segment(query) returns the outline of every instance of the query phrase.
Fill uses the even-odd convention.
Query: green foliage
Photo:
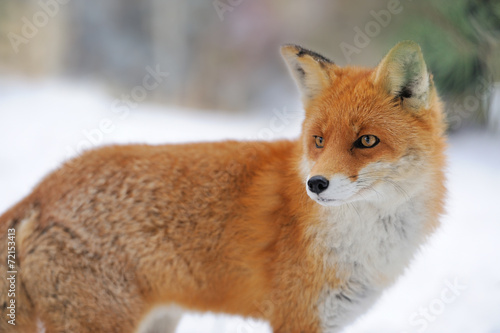
[[[433,75],[437,87],[446,100],[456,100],[472,93],[483,101],[487,99],[489,90],[484,88],[485,80],[491,84],[500,80],[498,71],[500,58],[496,54],[500,39],[500,1],[494,0],[457,0],[453,1],[443,0],[425,0],[418,3],[417,10],[406,13],[407,16],[396,37],[400,39],[414,39],[422,46],[427,63]],[[485,119],[485,114],[487,102],[480,109],[476,110],[476,119]]]

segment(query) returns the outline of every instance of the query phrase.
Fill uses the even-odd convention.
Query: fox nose
[[[329,182],[325,177],[321,176],[313,176],[308,180],[307,184],[310,190],[311,191],[317,194],[319,194],[328,188]]]

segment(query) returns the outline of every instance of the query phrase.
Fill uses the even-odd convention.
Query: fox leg
[[[175,306],[171,305],[172,306],[164,306],[155,308],[147,314],[146,318],[143,319],[136,333],[174,333],[181,319],[184,312],[180,307]]]
[[[319,320],[313,308],[307,305],[309,303],[301,303],[300,300],[296,301],[286,302],[281,300],[277,300],[276,303],[277,304],[275,313],[272,316],[270,322],[273,329],[273,333],[322,333],[323,331],[320,326]]]
[[[126,265],[127,261],[120,257],[120,252],[103,255],[101,247],[93,245],[67,228],[55,224],[30,237],[30,242],[22,262],[22,279],[27,293],[34,304],[36,316],[46,329],[46,333],[65,332],[119,332],[130,333],[135,332],[140,320],[144,314],[146,307],[132,267]]]

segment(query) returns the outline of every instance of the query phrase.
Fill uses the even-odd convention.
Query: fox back
[[[12,251],[7,245],[9,235],[15,234],[16,268],[0,267],[2,276],[14,270],[15,290],[13,298],[11,280],[0,280],[1,331],[30,332],[43,329],[47,332],[173,332],[180,317],[185,311],[210,311],[267,319],[276,333],[308,332],[313,333],[338,332],[370,307],[378,297],[405,269],[418,248],[438,225],[444,198],[445,129],[442,107],[418,45],[407,40],[395,46],[375,68],[339,67],[323,56],[295,45],[283,46],[282,54],[301,92],[306,114],[300,137],[296,140],[269,142],[229,142],[154,146],[142,145],[112,146],[86,152],[46,177],[31,194],[0,217],[0,255],[5,259]]]

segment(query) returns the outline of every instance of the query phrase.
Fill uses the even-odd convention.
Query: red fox
[[[173,332],[181,314],[186,311],[228,313],[267,320],[275,333],[337,333],[370,307],[379,296],[403,271],[416,251],[437,226],[444,200],[445,128],[443,109],[419,46],[409,40],[396,45],[374,69],[338,66],[323,56],[295,45],[283,45],[281,52],[301,92],[305,113],[301,135],[297,140],[268,142],[227,142],[153,146],[145,145],[110,146],[86,152],[46,177],[27,197],[0,217],[0,288],[0,332],[146,332],[145,319],[155,309],[162,307],[169,310],[161,328],[166,332]]]

